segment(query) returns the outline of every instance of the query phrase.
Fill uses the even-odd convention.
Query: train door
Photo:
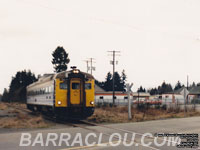
[[[80,105],[81,103],[81,96],[82,98],[81,94],[82,96],[81,89],[81,80],[79,79],[72,79],[70,85],[70,103],[73,105]]]

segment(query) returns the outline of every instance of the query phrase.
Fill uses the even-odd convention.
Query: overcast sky
[[[4,88],[8,87],[12,77],[18,71],[25,69],[29,69],[37,75],[54,72],[51,62],[52,58],[52,52],[58,46],[63,46],[69,54],[70,61],[69,66],[76,66],[81,70],[86,71],[86,64],[83,60],[90,58],[95,58],[95,64],[96,70],[93,75],[99,80],[104,80],[108,71],[112,71],[112,67],[109,62],[112,58],[107,51],[112,50],[116,50],[121,51],[121,55],[117,57],[118,63],[116,70],[121,73],[124,68],[128,78],[128,82],[134,83],[133,91],[141,85],[146,88],[155,87],[161,84],[164,80],[174,86],[178,80],[185,84],[187,75],[189,75],[190,82],[200,82],[200,69],[199,65],[200,53],[200,0],[3,0],[2,0],[0,0],[0,66],[1,70],[0,75],[0,93],[2,93]]]

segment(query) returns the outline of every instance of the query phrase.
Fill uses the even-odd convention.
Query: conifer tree
[[[63,47],[59,47],[59,45],[54,52],[53,50],[52,57],[53,55],[52,63],[54,67],[56,73],[64,71],[66,71],[68,67],[67,68],[67,64],[71,61],[70,60],[68,57],[68,53],[66,53],[65,49]]]

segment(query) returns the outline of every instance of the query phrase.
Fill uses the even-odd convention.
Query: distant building
[[[106,91],[99,87],[100,86],[95,85],[95,100],[96,104],[101,103],[113,103],[113,92],[111,91]],[[133,92],[130,94],[130,98],[132,101],[132,103],[138,103],[138,102],[140,103],[149,102],[150,94],[151,93],[141,92]],[[128,96],[126,92],[119,91],[115,91],[115,104],[118,105],[127,105],[128,103]]]
[[[96,104],[100,103],[104,104],[102,103],[113,103],[113,92],[111,91],[106,91],[101,88],[97,85],[95,85],[95,102]],[[118,105],[127,105],[128,101],[127,93],[126,92],[116,91],[115,92],[115,104]],[[133,99],[133,97],[131,93],[130,99],[134,100]]]
[[[184,104],[184,97],[181,93],[182,90],[185,90],[183,89],[187,87],[183,87],[179,89],[172,92],[166,93],[167,94],[162,94],[158,96],[157,95],[157,99],[160,99],[161,103],[164,104],[174,103],[177,104]],[[199,99],[200,101],[200,86],[194,86],[196,87],[192,87],[187,90],[189,91],[188,98],[186,99],[186,103],[191,103],[193,99]]]
[[[196,87],[192,87],[189,91],[188,99],[189,103],[191,103],[193,99],[197,99],[200,100],[200,86],[194,86]]]
[[[143,101],[141,102],[145,101],[148,101],[150,97],[150,93],[144,92],[133,92],[132,94],[134,102],[135,101],[141,101],[139,102]]]

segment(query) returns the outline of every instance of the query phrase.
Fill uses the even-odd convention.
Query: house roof
[[[192,94],[193,95],[194,93],[194,95],[199,94],[200,94],[200,86],[194,86],[196,87],[192,87],[189,94]]]
[[[193,95],[200,94],[200,86],[193,86],[195,87],[191,87],[188,89],[189,93],[189,94]],[[166,93],[169,94],[181,94],[181,91],[185,88],[187,87],[183,87],[179,89],[172,92]]]
[[[175,94],[181,94],[181,92],[185,87],[184,86],[182,87],[181,88],[174,91],[169,94],[173,94],[171,93]]]
[[[100,87],[96,84],[95,85],[95,93],[101,93],[106,91]]]
[[[150,93],[144,92],[139,92],[140,93],[138,94],[138,92],[132,92],[134,93],[132,93],[134,97],[138,97],[138,96],[139,95],[139,97],[148,97],[150,96]]]

